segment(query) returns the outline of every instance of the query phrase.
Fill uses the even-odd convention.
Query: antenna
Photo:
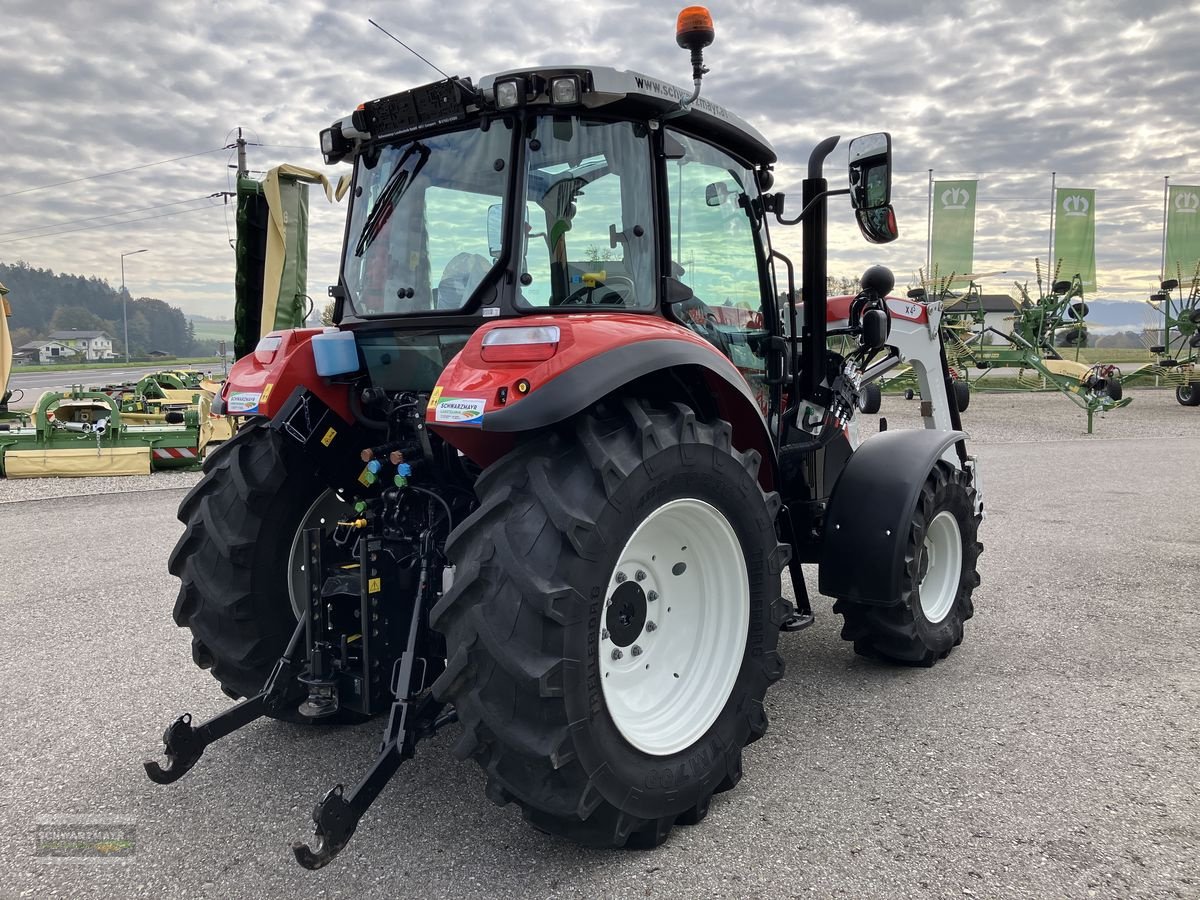
[[[449,81],[450,76],[426,58],[398,38],[393,35],[372,19],[368,18],[368,22],[432,68]]]

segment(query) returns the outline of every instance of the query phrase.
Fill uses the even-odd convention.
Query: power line
[[[52,228],[59,228],[70,225],[107,218],[126,215],[210,199],[223,196],[223,192],[215,192],[208,195],[132,209],[120,211],[116,213],[104,214],[72,220],[51,223],[32,227],[0,232],[0,237],[9,235],[24,234]],[[122,224],[118,222],[109,224]]]
[[[106,223],[44,234],[13,238],[0,241],[0,244],[5,244],[67,234],[96,229],[137,223],[167,217],[205,211],[209,209],[223,208],[225,204],[220,204],[167,213],[119,222]]]
[[[152,162],[110,172],[99,173],[0,194],[0,198],[14,196],[47,189],[76,183],[87,180],[122,174],[172,162],[183,160],[226,150],[229,147],[221,147],[186,155]]]

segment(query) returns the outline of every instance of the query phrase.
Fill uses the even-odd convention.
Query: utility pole
[[[128,332],[127,304],[127,294],[125,286],[124,259],[126,256],[146,252],[148,248],[141,249],[120,254],[122,307],[123,313],[125,357],[127,365],[130,363],[130,358]]]
[[[246,154],[246,142],[243,136],[241,126],[238,129],[238,137],[236,142],[238,159],[237,178],[243,178],[248,177],[248,172]]]

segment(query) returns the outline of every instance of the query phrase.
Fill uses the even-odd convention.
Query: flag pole
[[[1052,171],[1050,225],[1048,249],[1047,268],[1048,272],[1053,272],[1054,268],[1053,257],[1053,243],[1056,206],[1056,172]],[[1052,273],[1050,277],[1052,281],[1054,277]]]
[[[928,173],[927,212],[927,243],[926,278],[931,278],[932,252],[932,208],[933,186],[933,168],[929,168]]]
[[[1163,214],[1162,241],[1160,264],[1160,283],[1165,280],[1166,246],[1166,236],[1168,209],[1169,175],[1164,177]]]

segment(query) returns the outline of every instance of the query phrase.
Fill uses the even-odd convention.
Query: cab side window
[[[758,227],[749,208],[755,182],[752,172],[720,150],[685,135],[669,131],[665,137],[670,149],[666,166],[670,206],[672,275],[693,290],[694,298],[676,305],[676,315],[680,322],[703,336],[729,357],[759,392],[765,367],[760,338],[765,336],[758,248],[754,237]]]

